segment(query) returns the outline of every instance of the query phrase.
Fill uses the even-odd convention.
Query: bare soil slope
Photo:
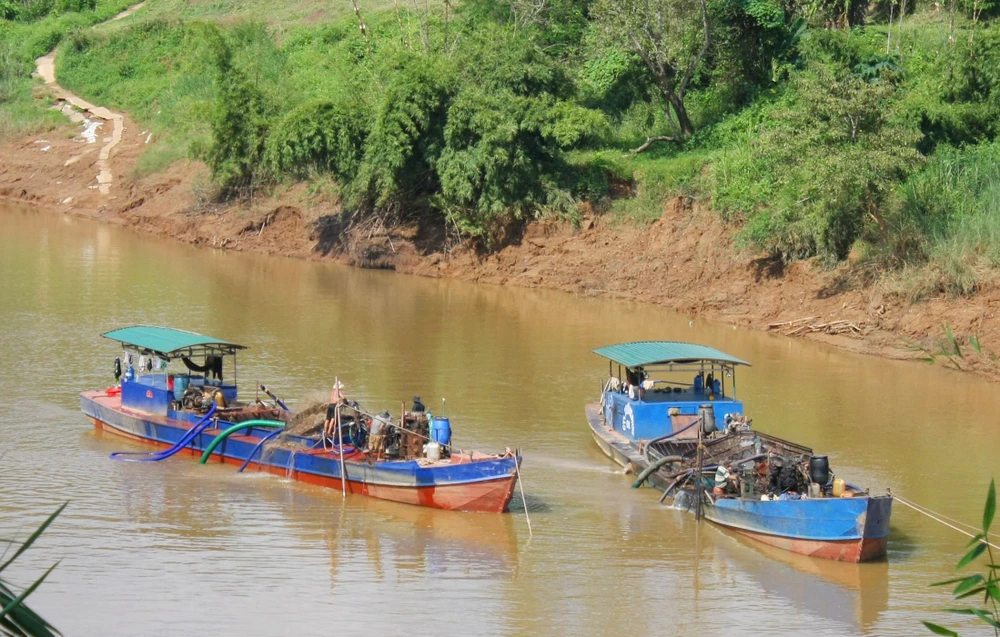
[[[131,175],[149,135],[122,114],[107,118],[93,106],[63,128],[0,146],[0,199],[27,203],[66,213],[129,226],[139,231],[211,247],[314,259],[332,259],[364,267],[381,267],[424,276],[450,277],[491,284],[546,288],[655,303],[688,314],[735,325],[813,339],[864,353],[901,358],[926,356],[904,348],[912,340],[936,352],[946,323],[963,339],[975,334],[986,349],[1000,342],[1000,290],[988,287],[971,299],[938,298],[911,305],[876,288],[857,286],[847,265],[826,271],[810,261],[785,266],[734,249],[733,231],[705,206],[680,197],[667,202],[658,221],[648,226],[622,225],[602,216],[587,217],[579,228],[565,221],[533,221],[521,237],[495,253],[483,255],[467,245],[449,246],[443,228],[369,225],[345,232],[339,222],[339,202],[309,195],[301,185],[241,204],[207,205],[195,194],[208,177],[204,165],[181,161],[163,173],[139,180]],[[1000,375],[991,354],[968,351],[960,366],[997,379]],[[103,121],[93,143],[81,135],[97,121]],[[114,176],[102,193],[102,170]],[[100,148],[109,149],[102,161]]]

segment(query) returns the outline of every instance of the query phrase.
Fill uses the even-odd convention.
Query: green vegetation
[[[937,586],[954,585],[953,597],[956,601],[982,596],[982,606],[977,608],[969,607],[948,609],[948,612],[974,617],[994,631],[994,635],[1000,636],[1000,569],[1000,565],[996,562],[989,533],[994,518],[996,507],[996,497],[995,480],[991,480],[984,509],[981,533],[976,534],[968,544],[969,550],[957,564],[956,570],[961,570],[985,554],[987,559],[984,570],[985,575],[979,573],[969,576],[960,577],[933,584]],[[922,622],[933,634],[958,637],[958,633],[934,623],[924,621]]]
[[[112,17],[130,4],[127,0],[0,0],[0,141],[51,128],[65,121],[64,116],[46,109],[47,104],[37,102],[32,98],[31,79],[35,59],[46,54],[68,34]]]
[[[152,0],[134,19],[93,29],[63,29],[57,70],[61,82],[89,99],[128,111],[155,139],[136,170],[145,175],[184,157],[199,157],[210,167],[219,197],[243,197],[286,181],[336,182],[348,222],[420,217],[492,248],[516,234],[525,220],[544,214],[575,215],[580,201],[638,224],[659,217],[666,198],[682,193],[705,200],[738,231],[739,246],[786,261],[815,257],[827,267],[849,259],[861,282],[885,281],[889,290],[913,300],[929,294],[972,294],[1000,267],[997,148],[1000,85],[1000,7],[980,0],[851,2],[747,0],[474,0],[415,3],[336,5],[300,0],[261,6],[244,0]],[[42,25],[69,15],[93,17],[110,4],[55,0],[43,18],[28,17],[43,0],[20,1],[21,9],[1,26],[43,32]]]
[[[0,635],[15,637],[51,637],[62,634],[26,605],[25,600],[39,587],[58,564],[58,562],[52,566],[31,585],[18,594],[11,585],[0,576]],[[0,540],[0,544],[6,544],[8,549],[16,545],[16,549],[9,559],[0,563],[0,574],[17,560],[25,551],[29,549],[55,519],[66,507],[65,503],[54,512],[22,543],[9,540]]]

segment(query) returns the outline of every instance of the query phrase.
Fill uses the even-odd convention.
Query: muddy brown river
[[[859,356],[800,341],[709,324],[645,305],[547,292],[424,279],[326,264],[200,249],[58,214],[0,205],[0,537],[24,537],[64,500],[68,509],[8,575],[24,585],[58,559],[61,563],[30,601],[67,636],[84,635],[724,635],[920,635],[922,619],[964,626],[938,609],[949,606],[947,592],[928,584],[950,577],[967,538],[896,504],[886,562],[853,566],[796,556],[752,543],[658,503],[658,491],[638,489],[592,443],[582,405],[596,399],[607,364],[589,350],[624,340],[671,339],[706,343],[754,363],[739,372],[738,389],[757,428],[828,453],[836,474],[876,490],[893,491],[963,522],[977,523],[990,474],[998,474],[1000,392],[989,382],[933,366]],[[534,534],[530,538],[520,495],[505,516],[446,512],[350,496],[261,474],[237,474],[232,466],[202,466],[187,456],[153,464],[110,461],[109,452],[143,448],[110,435],[97,435],[79,409],[78,391],[111,385],[116,345],[98,334],[141,322],[204,332],[251,346],[237,359],[244,392],[258,379],[291,400],[327,389],[338,375],[352,397],[373,408],[393,408],[417,393],[436,412],[444,396],[458,446],[487,450],[522,446],[524,483]]]

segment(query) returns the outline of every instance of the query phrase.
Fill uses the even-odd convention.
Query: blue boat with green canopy
[[[80,393],[81,408],[97,429],[160,447],[156,452],[116,452],[112,458],[134,461],[161,461],[181,453],[200,456],[202,463],[213,461],[257,468],[289,478],[367,496],[449,510],[499,512],[507,510],[517,479],[520,454],[508,449],[498,454],[460,450],[452,442],[450,420],[427,413],[419,402],[410,411],[401,406],[395,417],[387,412],[373,415],[345,397],[340,380],[335,380],[329,403],[317,403],[292,411],[264,385],[257,385],[252,400],[242,400],[238,393],[236,355],[247,347],[230,341],[166,327],[131,326],[102,334],[121,346],[121,355],[114,359],[114,387]]]
[[[600,401],[586,405],[586,416],[595,442],[610,458],[639,475],[634,487],[647,482],[663,491],[661,502],[670,496],[683,508],[693,508],[710,521],[770,545],[812,556],[844,561],[868,561],[885,556],[892,497],[873,495],[834,476],[826,457],[813,455],[812,449],[756,431],[736,393],[737,369],[751,365],[746,361],[705,345],[672,341],[642,341],[612,345],[592,350],[608,360],[608,376],[601,384]]]
[[[602,393],[602,403],[606,422],[613,423],[614,429],[631,442],[654,439],[674,431],[675,425],[687,426],[697,417],[703,405],[710,405],[716,429],[725,430],[727,419],[743,415],[743,404],[736,399],[736,368],[750,363],[705,345],[667,341],[643,341],[608,346],[592,350],[609,361],[609,376]]]

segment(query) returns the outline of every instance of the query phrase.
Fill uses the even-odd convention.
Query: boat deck
[[[120,393],[109,395],[106,390],[82,391],[82,396],[93,401],[104,408],[157,424],[187,431],[193,428],[197,422],[168,417],[122,406]],[[454,450],[449,457],[436,460],[421,458],[414,461],[382,460],[375,464],[391,464],[395,462],[415,462],[422,468],[430,468],[452,466],[498,458],[497,454],[488,454],[474,451]],[[255,444],[265,435],[271,431],[267,429],[249,429],[245,432],[231,434],[227,439]],[[295,449],[296,454],[320,457],[324,456],[339,459],[339,453],[322,447]],[[368,454],[360,449],[345,454],[344,462],[368,463]],[[209,427],[202,431],[203,435],[211,439],[223,432],[226,427]],[[197,442],[189,448],[191,455],[201,455],[203,447]],[[218,452],[212,456],[216,461],[221,460],[223,453]],[[114,433],[131,437],[119,430]],[[140,439],[144,442],[150,442],[145,439]],[[220,418],[220,422],[226,422]]]

